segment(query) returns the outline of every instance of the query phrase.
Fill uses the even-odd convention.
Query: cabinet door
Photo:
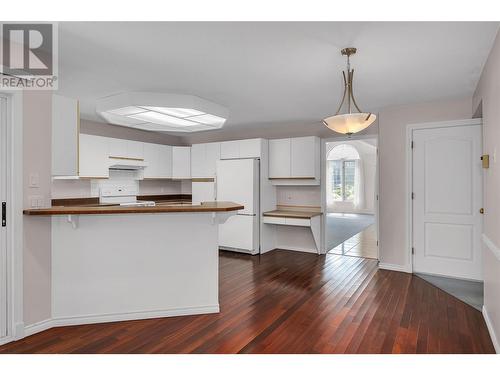
[[[82,177],[95,177],[100,178],[105,177],[109,177],[108,141],[108,138],[83,134],[80,134],[79,145],[80,143],[79,166],[79,175]]]
[[[216,165],[218,160],[220,160],[221,148],[220,143],[210,143],[206,144],[206,169],[205,173],[206,177],[215,177],[216,173]]]
[[[52,176],[70,176],[78,175],[78,153],[79,131],[79,107],[78,100],[57,95],[53,95],[52,104]]]
[[[144,143],[144,160],[147,165],[144,170],[144,178],[152,178],[159,177],[159,166],[160,158],[159,153],[160,145],[149,143]]]
[[[291,142],[289,138],[285,139],[275,139],[269,140],[269,178],[286,178],[291,176]]]
[[[191,178],[191,159],[190,155],[191,149],[190,147],[182,147],[174,146],[172,149],[172,178]]]
[[[223,159],[233,159],[240,158],[239,145],[239,141],[228,141],[226,142],[222,142],[220,145],[220,158]]]
[[[239,157],[242,158],[260,158],[261,156],[261,145],[262,141],[259,137],[255,139],[247,139],[238,141],[239,145]]]
[[[159,177],[164,178],[172,178],[172,146],[164,145],[159,145]]]
[[[207,144],[193,144],[191,148],[191,175],[194,177],[205,177],[207,172],[206,173],[207,165],[206,148]]]
[[[318,137],[309,137],[291,138],[291,177],[304,177],[317,178],[316,164],[319,155],[319,147]]]
[[[144,159],[144,144],[141,142],[128,140],[127,142],[126,140],[126,157],[136,159]]]
[[[112,157],[127,157],[127,140],[120,139],[114,138],[107,138],[107,139],[109,146],[109,156]]]

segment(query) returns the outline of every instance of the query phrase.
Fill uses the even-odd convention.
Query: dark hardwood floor
[[[203,315],[55,328],[0,347],[0,353],[494,353],[494,349],[480,312],[415,276],[398,272],[378,270],[376,260],[329,254],[325,256],[277,250],[259,257],[222,252],[220,256],[220,293],[221,313]]]

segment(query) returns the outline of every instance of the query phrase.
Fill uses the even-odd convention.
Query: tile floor
[[[374,224],[368,227],[362,231],[356,234],[331,250],[329,253],[366,258],[377,259],[376,228]]]

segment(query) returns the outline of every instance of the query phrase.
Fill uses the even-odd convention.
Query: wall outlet
[[[40,195],[33,195],[28,197],[31,209],[32,208],[40,208],[44,207],[44,197]]]

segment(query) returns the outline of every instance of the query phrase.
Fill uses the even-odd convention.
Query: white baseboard
[[[126,313],[110,314],[92,315],[68,317],[59,317],[45,320],[25,327],[24,332],[25,333],[24,337],[35,334],[48,329],[55,327],[89,324],[124,321],[171,317],[178,316],[193,315],[217,313],[221,311],[218,304],[214,305],[191,307],[176,309],[149,311]]]
[[[53,320],[49,318],[39,322],[33,324],[27,325],[24,328],[24,335],[23,337],[29,336],[40,332],[51,328],[53,327]]]
[[[482,312],[484,318],[494,347],[497,354],[499,354],[500,352],[500,344],[495,333],[494,328],[490,319],[485,305],[483,305]]]
[[[302,252],[308,253],[312,253],[316,254],[319,252],[315,249],[307,248],[296,247],[292,246],[280,246],[275,249],[280,250],[286,250]]]
[[[392,264],[379,262],[378,266],[379,268],[380,269],[394,271],[409,273],[411,273],[411,272],[408,268],[408,267],[395,264]]]
[[[483,233],[482,236],[483,243],[485,244],[496,257],[499,261],[500,259],[500,250],[487,235]]]

